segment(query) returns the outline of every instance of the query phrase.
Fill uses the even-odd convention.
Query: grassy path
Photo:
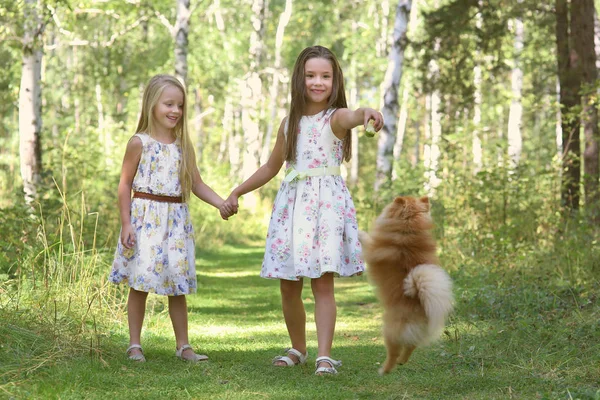
[[[296,368],[272,368],[269,361],[289,344],[280,309],[278,282],[258,278],[263,248],[224,248],[217,253],[199,253],[199,293],[188,297],[190,316],[190,338],[195,347],[210,357],[210,362],[191,365],[174,358],[174,340],[165,299],[154,295],[149,298],[143,341],[148,363],[134,364],[127,361],[123,353],[127,343],[126,319],[114,321],[100,346],[101,354],[90,354],[79,348],[74,349],[72,357],[45,363],[41,359],[37,368],[15,373],[15,369],[21,368],[17,349],[22,349],[21,357],[33,357],[44,348],[44,339],[37,337],[27,338],[27,331],[17,332],[18,324],[13,322],[0,327],[0,398],[121,399],[508,399],[599,399],[600,356],[598,320],[599,307],[594,304],[569,308],[569,293],[537,292],[524,281],[521,288],[493,284],[493,278],[480,278],[456,272],[457,309],[442,340],[427,348],[417,349],[408,364],[383,377],[377,376],[377,369],[384,356],[384,347],[379,333],[380,309],[365,277],[337,281],[338,320],[333,356],[344,361],[338,376],[314,377],[314,362]],[[309,282],[305,282],[309,353],[316,354],[316,339]],[[519,293],[530,288],[531,294]]]

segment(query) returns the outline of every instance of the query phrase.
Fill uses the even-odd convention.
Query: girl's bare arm
[[[218,208],[222,205],[224,200],[211,188],[203,181],[200,175],[199,170],[195,166],[192,178],[192,191],[198,198],[215,207]]]
[[[226,200],[222,207],[222,211],[227,215],[231,215],[237,212],[238,208],[238,198],[243,195],[256,189],[262,186],[271,180],[279,172],[284,161],[284,154],[285,136],[284,137],[285,117],[281,123],[279,128],[275,145],[267,162],[262,166],[250,177],[244,182],[232,191],[230,195]]]
[[[133,245],[134,237],[134,233],[131,224],[130,210],[131,206],[131,197],[132,183],[135,176],[142,152],[142,142],[138,137],[134,137],[129,140],[127,146],[123,161],[119,185],[118,186],[118,199],[121,223],[122,226],[121,241],[124,246],[129,248]]]
[[[346,108],[342,108],[335,111],[332,117],[331,126],[334,133],[337,137],[341,139],[345,138],[347,131],[356,127],[362,124],[366,127],[369,120],[372,119],[374,122],[374,127],[377,132],[383,127],[383,117],[380,112],[371,108],[359,108],[353,111]]]

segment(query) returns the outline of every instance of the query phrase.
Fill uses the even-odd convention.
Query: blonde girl
[[[141,334],[148,292],[168,296],[169,310],[176,341],[176,356],[182,360],[201,361],[208,359],[205,355],[196,354],[189,343],[186,295],[196,292],[195,250],[194,233],[187,204],[191,193],[217,208],[222,205],[223,199],[204,183],[197,168],[193,146],[190,140],[187,127],[186,96],[185,88],[175,77],[168,75],[157,75],[150,80],[144,91],[142,109],[135,135],[127,143],[118,190],[121,231],[109,280],[116,284],[124,282],[130,286],[127,306],[130,341],[127,353],[130,359],[137,361],[146,361],[141,345]]]
[[[353,200],[340,174],[340,166],[343,160],[349,160],[351,155],[351,129],[372,119],[376,130],[383,126],[383,117],[378,111],[368,108],[349,110],[346,103],[342,71],[334,54],[323,46],[313,46],[303,50],[297,58],[292,76],[291,103],[288,116],[281,122],[274,148],[266,164],[260,167],[250,178],[234,189],[221,208],[222,215],[229,216],[237,211],[239,197],[262,186],[275,177],[285,161],[287,165],[286,176],[275,199],[267,237],[265,254],[261,272],[262,277],[280,280],[283,315],[291,341],[291,347],[284,355],[273,358],[274,366],[293,366],[306,362],[308,356],[305,331],[306,315],[302,298],[303,278],[310,278],[314,297],[318,347],[315,374],[335,374],[341,362],[330,358],[336,320],[336,306],[334,294],[334,276],[347,277],[359,275],[364,269]]]

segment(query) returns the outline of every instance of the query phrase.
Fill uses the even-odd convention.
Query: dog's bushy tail
[[[429,331],[432,337],[437,336],[443,328],[447,317],[453,308],[453,304],[452,281],[447,272],[439,266],[431,264],[421,264],[411,270],[404,280],[404,292],[406,296],[413,297],[418,297],[424,309],[429,321]]]

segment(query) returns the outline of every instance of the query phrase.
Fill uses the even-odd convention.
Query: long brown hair
[[[327,108],[347,108],[347,103],[345,95],[343,72],[335,55],[328,49],[319,45],[306,48],[300,53],[295,63],[291,81],[291,97],[290,110],[288,115],[285,154],[285,160],[291,163],[296,162],[296,152],[297,138],[300,120],[306,109],[306,94],[305,71],[305,65],[308,60],[314,58],[320,58],[328,60],[331,63],[333,71],[333,79],[332,92],[328,100]],[[348,162],[351,157],[351,130],[348,130],[343,145],[343,159]]]
[[[156,124],[153,111],[164,89],[170,86],[180,89],[183,95],[183,99],[182,116],[173,130],[176,138],[179,139],[182,152],[180,167],[180,181],[184,202],[189,199],[192,183],[192,171],[196,164],[194,148],[188,133],[187,122],[187,97],[185,88],[179,80],[173,76],[161,74],[151,78],[144,91],[142,108],[137,127],[136,133],[146,133],[152,136]]]

